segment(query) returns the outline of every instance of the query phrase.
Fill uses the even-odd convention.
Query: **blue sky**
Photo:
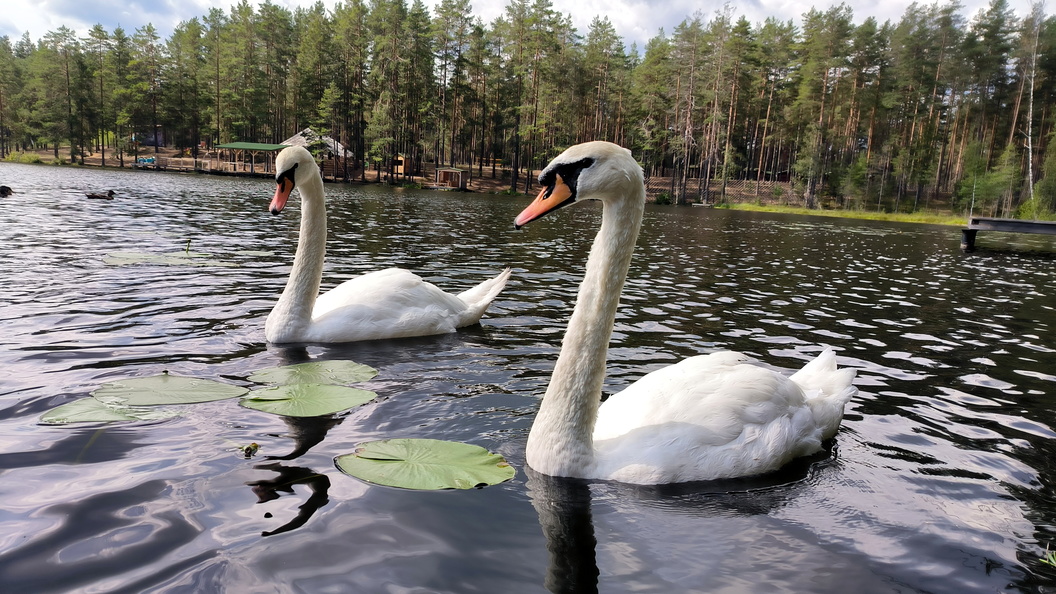
[[[33,40],[38,40],[46,33],[64,25],[83,35],[93,24],[100,23],[109,31],[120,25],[130,34],[148,22],[153,24],[163,38],[167,38],[180,21],[205,15],[211,6],[229,7],[235,0],[4,0],[5,7],[0,16],[0,36],[7,35],[14,41],[27,31]],[[707,19],[724,5],[720,0],[553,0],[554,9],[572,16],[573,25],[583,34],[595,16],[607,16],[628,46],[634,41],[641,47],[663,27],[669,34],[677,24],[696,11],[700,11]],[[812,7],[823,10],[835,4],[834,0],[742,0],[733,4],[735,15],[743,15],[756,24],[769,16],[794,20],[798,25],[802,14]],[[872,15],[881,21],[897,22],[911,0],[847,0],[857,23]],[[501,14],[506,3],[502,0],[472,0],[475,15],[488,22]],[[963,0],[963,14],[969,19],[988,4],[988,0]],[[1010,6],[1021,18],[1029,11],[1029,0],[1010,0]],[[312,5],[317,0],[271,0],[275,3],[292,8]],[[324,5],[332,7],[338,0],[324,0]],[[439,0],[426,0],[427,5],[434,6]],[[250,4],[260,4],[259,0],[250,0]],[[931,4],[926,0],[920,4]]]

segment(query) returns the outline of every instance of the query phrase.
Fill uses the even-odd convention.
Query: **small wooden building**
[[[393,158],[391,165],[391,170],[394,175],[402,175],[405,173],[406,159],[403,154],[399,154]]]
[[[446,189],[451,189],[466,190],[468,181],[468,172],[464,170],[455,168],[438,168],[436,171],[436,186]]]

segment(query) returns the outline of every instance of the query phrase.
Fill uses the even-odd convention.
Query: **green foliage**
[[[658,205],[669,205],[673,204],[670,194],[666,192],[661,192],[654,198],[654,203]]]
[[[10,162],[30,164],[35,163],[41,163],[42,161],[38,153],[10,152],[5,159],[5,161]]]
[[[1037,204],[1033,206],[1033,212],[1039,214],[1056,212],[1056,132],[1052,132],[1049,137],[1040,179],[1035,185],[1034,191]]]
[[[957,190],[958,206],[965,212],[971,210],[977,214],[997,215],[1001,209],[1003,204],[1010,203],[1011,197],[1016,188],[1015,180],[1019,179],[1018,151],[1014,145],[1008,144],[992,167],[987,167],[985,158],[978,144],[973,143],[968,146],[969,157],[966,161],[968,170]],[[1005,216],[1011,216],[1006,207]],[[979,150],[979,153],[971,154],[975,150]]]

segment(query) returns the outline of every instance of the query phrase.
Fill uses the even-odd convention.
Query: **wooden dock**
[[[962,229],[961,244],[961,249],[967,251],[974,250],[977,231],[990,231],[1033,234],[1056,235],[1056,222],[1050,221],[1035,221],[1016,219],[981,217],[974,216],[969,218],[968,228]]]

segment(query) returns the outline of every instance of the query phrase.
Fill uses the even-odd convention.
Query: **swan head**
[[[539,175],[539,182],[543,187],[534,201],[516,217],[514,222],[516,229],[548,213],[578,201],[595,199],[606,201],[637,199],[644,200],[643,172],[629,150],[612,143],[601,141],[593,141],[572,146],[553,159]],[[640,197],[629,189],[642,188]]]
[[[303,147],[291,146],[282,150],[276,158],[276,191],[269,207],[270,212],[275,215],[279,214],[285,206],[294,188],[303,183],[318,172],[318,166],[309,151]]]

